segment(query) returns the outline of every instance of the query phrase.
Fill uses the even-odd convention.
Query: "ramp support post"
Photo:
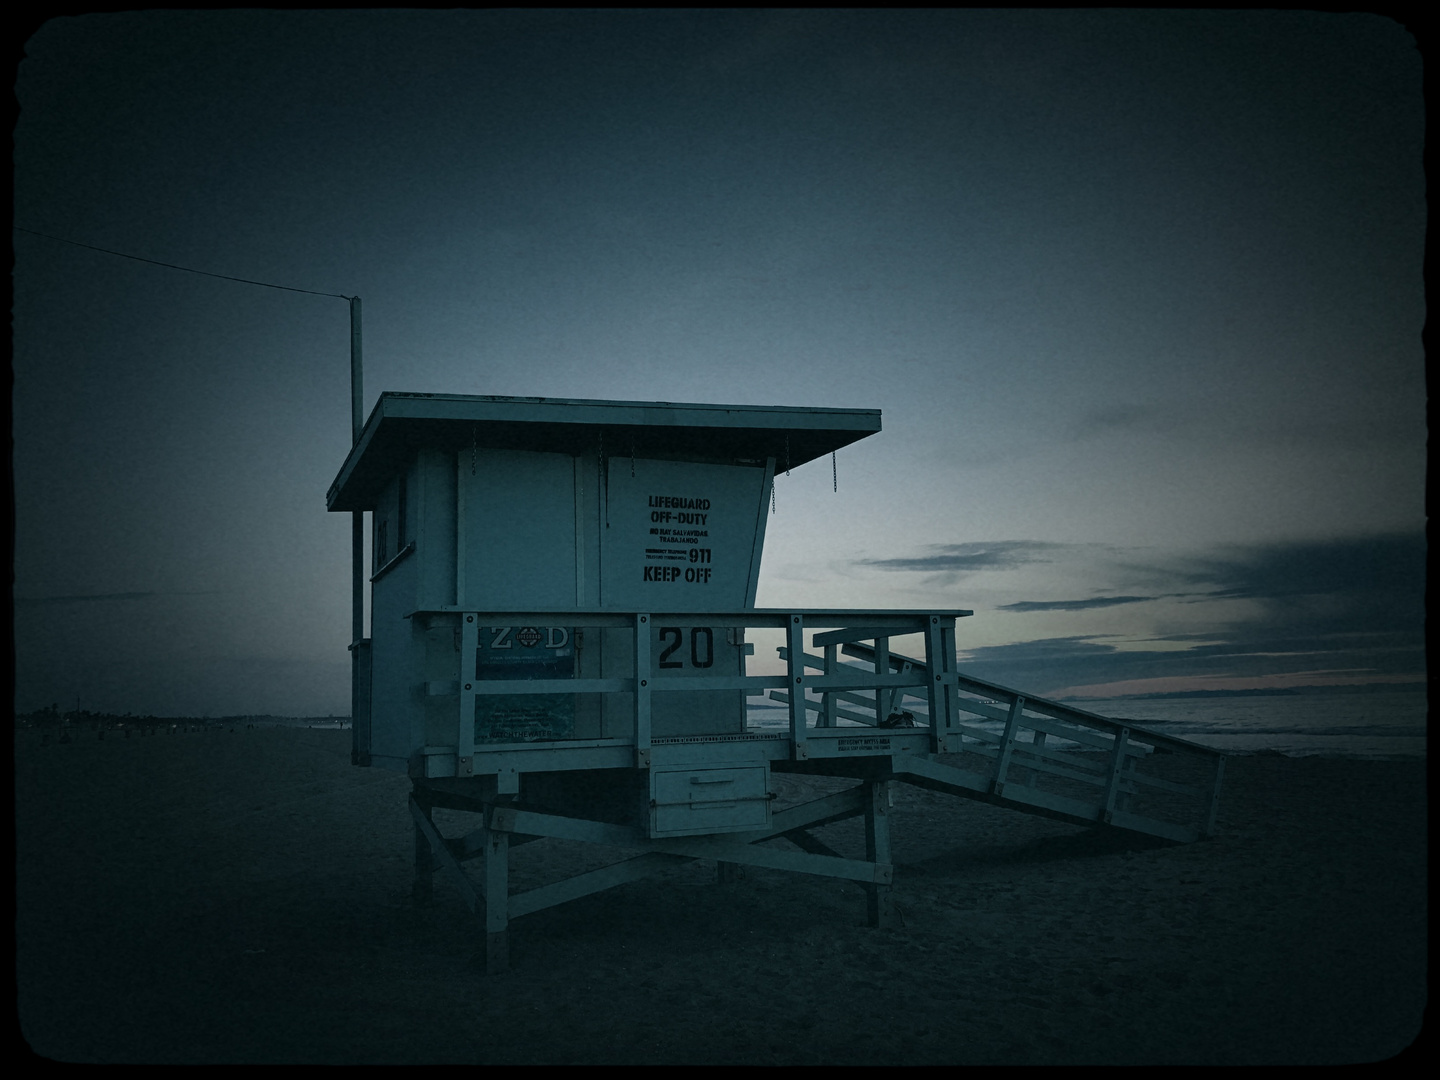
[[[417,821],[414,826],[415,845],[414,862],[414,880],[412,884],[412,898],[417,905],[429,905],[433,899],[433,876],[435,868],[435,861],[430,841],[425,831]],[[418,785],[412,794],[412,798],[420,813],[433,826],[432,807],[421,795]]]
[[[889,808],[890,782],[885,780],[865,781],[864,815],[865,823],[866,860],[878,864],[892,863],[888,812]],[[889,883],[873,882],[865,884],[867,899],[867,924],[875,928],[890,928],[894,922],[892,887]]]

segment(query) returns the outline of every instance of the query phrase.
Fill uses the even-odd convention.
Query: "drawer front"
[[[651,836],[691,835],[762,828],[769,823],[768,767],[750,765],[741,767],[678,769],[652,772]]]

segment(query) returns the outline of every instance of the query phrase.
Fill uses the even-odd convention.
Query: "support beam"
[[[889,823],[889,781],[866,781],[864,785],[867,798],[865,812],[866,859],[878,865],[891,863]],[[891,881],[882,881],[878,880],[866,884],[868,925],[875,928],[889,928],[894,923],[894,912]]]
[[[509,833],[488,829],[484,866],[485,890],[485,969],[487,974],[498,974],[508,970],[509,872]]]
[[[428,906],[433,900],[433,873],[435,869],[435,861],[427,831],[416,821],[414,833],[415,846],[414,859],[414,879],[412,885],[412,897],[417,905]],[[430,829],[434,830],[431,806],[420,801],[414,794],[411,798],[412,813],[417,813],[430,823]]]
[[[840,853],[810,834],[807,829],[798,829],[785,834],[784,838],[793,843],[807,853],[838,858],[842,857]]]
[[[429,818],[426,811],[421,809],[412,794],[409,801],[410,810],[417,827],[424,835],[433,854],[437,857],[444,868],[449,871],[470,911],[474,914],[479,912],[482,901],[460,864],[450,852],[445,842]]]
[[[512,919],[668,870],[675,866],[694,861],[687,857],[657,852],[650,852],[509,897],[509,914]]]

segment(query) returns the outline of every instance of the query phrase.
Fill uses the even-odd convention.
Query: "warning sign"
[[[641,459],[609,474],[607,527],[602,533],[603,598],[606,605],[643,610],[708,607],[721,610],[745,605],[755,549],[757,517],[763,503],[764,470],[752,467]]]

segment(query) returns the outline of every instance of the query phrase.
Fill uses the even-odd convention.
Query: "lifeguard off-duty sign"
[[[636,460],[633,464],[621,458],[613,463],[609,480],[609,518],[605,538],[604,592],[608,602],[638,610],[661,610],[702,606],[720,610],[745,607],[756,547],[758,519],[768,506],[765,469],[655,460]]]

